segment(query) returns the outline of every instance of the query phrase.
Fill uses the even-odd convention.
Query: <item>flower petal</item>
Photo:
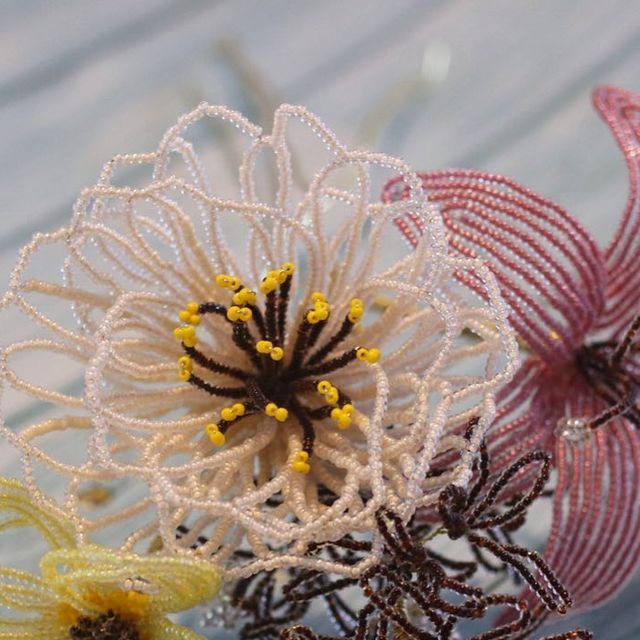
[[[640,96],[625,90],[607,86],[600,86],[594,92],[593,97],[594,105],[613,133],[624,156],[628,171],[629,185],[628,197],[624,212],[615,234],[605,253],[606,264],[608,273],[607,306],[599,325],[616,333],[623,331],[637,313],[640,305],[640,270],[637,257],[640,252]]]
[[[430,200],[440,206],[448,233],[450,247],[463,255],[483,258],[495,274],[510,310],[510,319],[517,333],[536,354],[550,363],[569,358],[594,324],[603,305],[602,291],[605,277],[600,253],[595,243],[582,226],[560,207],[504,177],[477,171],[448,170],[422,174],[423,186]],[[417,237],[422,233],[421,224],[409,213],[397,220],[397,225],[411,244],[415,244]],[[382,200],[391,201],[404,197],[404,189],[396,180],[385,187]],[[465,283],[472,289],[477,291],[477,282],[466,278]]]

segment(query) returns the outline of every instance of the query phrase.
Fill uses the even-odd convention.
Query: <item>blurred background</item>
[[[464,167],[504,173],[567,207],[603,244],[611,237],[627,195],[625,166],[613,140],[590,106],[590,92],[596,83],[609,83],[640,92],[640,3],[632,1],[485,0],[481,3],[464,0],[357,0],[345,1],[241,0],[1,0],[0,5],[0,289],[4,289],[20,246],[36,231],[51,230],[67,221],[79,190],[95,181],[104,162],[115,153],[152,151],[167,127],[202,100],[229,105],[268,129],[274,106],[283,101],[304,104],[323,118],[345,143],[401,156],[417,169]],[[636,614],[640,577],[602,609],[554,627],[563,630],[578,624],[589,627],[603,640],[631,640],[640,637],[640,620]],[[1,472],[14,474],[18,462],[5,445],[0,450]],[[11,341],[11,327],[2,327],[4,340]]]

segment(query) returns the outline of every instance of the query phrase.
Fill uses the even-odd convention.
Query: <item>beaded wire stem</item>
[[[4,349],[0,359],[0,377],[5,388],[39,401],[43,417],[29,426],[8,423],[1,433],[22,452],[26,484],[36,501],[55,476],[68,482],[59,510],[71,515],[81,541],[98,535],[125,549],[190,550],[199,537],[208,541],[196,549],[233,579],[276,566],[303,565],[358,575],[374,562],[378,547],[357,566],[307,555],[309,544],[375,528],[375,513],[384,503],[406,518],[418,507],[435,503],[446,484],[466,485],[482,433],[493,418],[495,392],[514,374],[518,353],[494,277],[481,262],[449,255],[438,210],[425,199],[419,180],[400,159],[345,148],[319,119],[300,107],[284,105],[276,111],[270,134],[229,109],[202,104],[169,129],[154,153],[118,156],[106,164],[97,184],[81,193],[69,226],[35,237],[22,251],[0,309],[20,317],[25,339]],[[39,377],[54,356],[61,371],[72,361],[84,374],[84,391],[59,390]],[[207,139],[211,121],[233,133],[241,160],[237,177],[219,157],[220,145]],[[116,489],[125,478],[131,487],[102,508],[87,511],[80,497],[96,484]],[[385,205],[370,195],[394,173],[403,173],[409,200]],[[408,211],[419,217],[425,231],[415,248],[408,248],[392,223]],[[444,450],[458,451],[456,462],[443,476],[427,476],[432,460]],[[291,148],[299,143],[313,178],[302,187],[291,161]],[[471,298],[451,275],[464,272],[484,291],[483,299]],[[457,434],[470,415],[480,415],[478,435],[470,444]],[[261,171],[278,182],[272,194]],[[247,558],[235,553],[243,547],[252,550]]]
[[[553,508],[553,522],[544,555],[574,596],[577,607],[592,607],[614,596],[632,574],[640,558],[640,458],[639,421],[640,357],[637,340],[640,317],[640,270],[637,257],[640,240],[640,96],[607,86],[594,91],[594,104],[611,129],[625,157],[629,175],[629,198],[614,238],[603,251],[585,229],[561,207],[505,177],[476,171],[452,170],[420,174],[429,199],[440,206],[451,249],[461,255],[483,258],[496,276],[510,311],[510,320],[529,354],[514,380],[499,395],[496,422],[488,434],[488,446],[499,469],[535,448],[548,452],[559,473]],[[397,220],[398,228],[412,245],[421,235],[421,222],[410,214]],[[397,179],[386,186],[382,200],[389,203],[403,197],[404,187]],[[476,282],[459,273],[458,279],[477,292]]]

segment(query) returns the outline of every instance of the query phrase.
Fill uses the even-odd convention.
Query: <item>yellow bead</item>
[[[309,460],[309,455],[307,451],[299,451],[296,455],[295,460],[297,461],[301,461],[305,462]]]
[[[326,395],[331,388],[332,386],[330,382],[326,380],[321,380],[317,385],[317,390],[320,394],[325,395]]]
[[[173,332],[176,339],[182,339],[184,327],[176,327]]]
[[[348,403],[347,403],[342,406],[342,410],[346,415],[351,416],[353,415],[354,409],[353,405]]]
[[[233,295],[232,300],[236,305],[253,304],[256,300],[256,294],[245,287],[241,289]]]
[[[333,386],[327,393],[325,396],[326,403],[331,405],[336,404],[339,398],[339,394],[337,389]]]
[[[179,317],[180,321],[184,322],[188,322],[192,314],[188,310],[184,309],[179,312]]]
[[[327,309],[323,309],[319,310],[316,310],[315,312],[319,320],[320,321],[324,321],[328,319],[329,315],[329,310]]]
[[[189,380],[191,376],[191,372],[186,370],[179,370],[178,375],[179,379],[183,381],[187,381]]]
[[[350,302],[350,305],[351,309],[357,308],[361,308],[363,307],[363,303],[361,299],[357,298],[353,298]]]
[[[231,408],[224,408],[221,412],[221,418],[226,421],[229,422],[233,421],[237,417],[235,411]]]
[[[240,403],[235,403],[232,407],[233,411],[235,412],[237,416],[242,416],[246,413],[246,408],[244,404]]]
[[[324,294],[320,292],[316,291],[311,294],[311,299],[312,303],[321,302],[326,302],[326,298]]]
[[[260,291],[264,294],[268,294],[274,291],[277,287],[278,283],[276,279],[268,276],[269,277],[264,278],[262,282],[260,283],[259,287]]]
[[[192,325],[198,326],[201,322],[201,316],[197,314],[193,314],[189,317],[188,322]]]
[[[288,262],[286,262],[281,265],[281,269],[286,272],[287,276],[292,276],[295,271],[295,267],[294,263]]]
[[[352,418],[347,415],[343,414],[337,421],[337,425],[339,429],[344,430],[350,427],[352,420],[350,419]]]
[[[362,361],[367,361],[368,355],[368,349],[364,348],[365,347],[361,347],[357,349],[356,354],[357,359],[361,360]]]
[[[256,303],[257,297],[256,293],[253,291],[246,289],[245,288],[245,292],[244,296],[245,300],[245,304],[250,304],[252,305]]]
[[[186,306],[186,310],[192,314],[197,314],[199,310],[199,304],[195,302],[189,302]]]
[[[282,269],[279,270],[275,272],[275,277],[277,281],[280,285],[287,281],[288,275],[286,271]]]
[[[272,342],[265,340],[261,340],[256,343],[256,349],[259,353],[264,354],[269,354],[273,350],[273,346]]]
[[[252,311],[250,308],[246,307],[241,307],[239,310],[238,315],[238,319],[243,322],[248,322],[252,317]]]
[[[225,444],[226,439],[224,434],[220,432],[217,424],[212,423],[206,425],[205,430],[210,439],[213,444],[217,446],[221,446]]]
[[[195,338],[196,335],[194,327],[190,326],[187,326],[182,328],[182,330],[181,334],[183,338]]]
[[[313,325],[317,324],[320,320],[319,316],[318,316],[317,312],[313,311],[309,311],[306,316],[307,321],[308,323]]]
[[[285,408],[279,407],[275,412],[274,416],[278,422],[283,422],[287,420],[288,416],[288,410]]]
[[[298,473],[307,474],[310,472],[311,468],[309,464],[301,461],[296,462],[292,463],[291,467],[293,471]]]
[[[233,322],[239,320],[239,315],[240,307],[235,306],[231,306],[227,311],[226,315],[229,320]]]
[[[278,408],[276,404],[272,402],[271,402],[266,405],[265,410],[265,414],[270,417],[274,417]]]
[[[196,346],[197,342],[197,338],[194,336],[192,337],[184,337],[182,340],[185,346],[188,347],[192,348]]]
[[[190,370],[192,369],[192,362],[190,357],[188,356],[183,356],[178,359],[179,366],[183,369]]]
[[[380,350],[376,348],[373,348],[368,350],[367,361],[372,364],[377,363],[380,357]]]
[[[271,352],[270,356],[274,361],[278,361],[282,360],[284,356],[284,352],[282,348],[280,347],[274,347]]]
[[[340,408],[337,407],[333,409],[332,410],[330,415],[332,419],[337,422],[342,416],[343,412]]]
[[[224,288],[228,288],[229,286],[229,276],[225,274],[220,274],[216,276],[215,280],[217,285]]]

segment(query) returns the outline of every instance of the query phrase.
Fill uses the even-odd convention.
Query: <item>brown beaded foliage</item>
[[[524,524],[527,508],[542,494],[549,475],[549,456],[537,451],[523,456],[489,483],[491,475],[487,450],[483,442],[475,468],[476,478],[467,490],[451,484],[444,491],[435,510],[426,517],[415,517],[407,524],[386,507],[377,512],[376,521],[383,547],[381,560],[357,578],[337,577],[315,570],[293,568],[283,572],[262,573],[240,581],[233,592],[232,603],[249,620],[240,631],[240,638],[247,640],[338,640],[330,636],[322,635],[301,623],[314,600],[322,600],[340,637],[358,640],[447,640],[465,637],[469,640],[515,639],[529,637],[550,612],[563,613],[571,606],[571,597],[539,553],[514,543],[510,534]],[[345,564],[355,564],[371,553],[373,542],[346,536],[338,541],[310,546],[308,552]],[[470,582],[481,567],[528,584],[540,601],[533,605],[513,595],[486,591]],[[452,539],[467,540],[475,559],[466,561],[448,558],[430,548],[426,541],[439,534],[446,534]],[[460,634],[459,621],[484,619],[496,610],[513,611],[513,619],[466,636]],[[588,640],[591,632],[579,629],[548,637],[544,640]],[[530,464],[539,466],[528,490],[513,497],[508,485],[516,481],[521,488],[524,478],[531,478]],[[470,437],[476,423],[471,421],[465,437]],[[487,552],[500,562],[496,565],[486,557]],[[508,500],[500,501],[503,493],[512,495]]]

